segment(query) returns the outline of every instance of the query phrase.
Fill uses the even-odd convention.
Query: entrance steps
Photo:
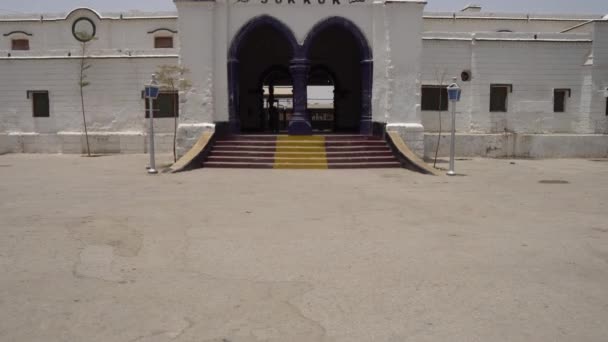
[[[203,162],[203,167],[222,168],[264,168],[287,169],[340,169],[363,168],[399,168],[401,164],[391,150],[386,141],[378,137],[355,135],[324,135],[302,136],[272,135],[234,135],[218,139],[213,146],[208,156]]]

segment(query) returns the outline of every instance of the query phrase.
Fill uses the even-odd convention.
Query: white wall
[[[80,151],[82,126],[77,83],[79,44],[71,35],[72,22],[84,15],[97,23],[97,39],[91,43],[89,79],[91,83],[85,92],[89,130],[101,137],[94,143],[110,152],[144,152],[146,124],[140,90],[160,64],[179,63],[191,70],[187,77],[194,87],[180,97],[181,105],[179,138],[182,153],[194,143],[202,131],[213,129],[213,122],[228,121],[227,54],[234,35],[252,17],[262,14],[272,15],[291,27],[301,44],[314,24],[329,16],[343,16],[355,22],[367,38],[374,52],[373,121],[389,123],[389,127],[402,133],[407,143],[420,154],[424,150],[423,133],[438,131],[439,121],[437,112],[420,112],[420,84],[438,84],[440,75],[445,72],[446,82],[463,70],[471,70],[473,81],[462,83],[463,97],[458,107],[457,130],[463,134],[520,133],[591,134],[608,133],[605,105],[608,85],[608,21],[587,24],[576,34],[555,34],[564,27],[584,22],[590,17],[578,17],[573,20],[517,20],[461,19],[455,20],[422,18],[423,3],[415,1],[393,1],[359,4],[317,4],[305,5],[299,0],[294,5],[282,4],[237,3],[220,0],[215,2],[178,0],[179,20],[173,15],[149,14],[101,15],[90,10],[79,10],[62,16],[39,18],[0,18],[0,153],[11,151],[57,152]],[[493,83],[513,83],[508,113],[489,113],[489,87]],[[50,95],[50,118],[32,118],[32,102],[26,98],[27,90],[48,90]],[[153,49],[155,34],[147,33],[160,27],[180,31],[180,40],[174,33],[175,49]],[[553,88],[571,88],[566,113],[553,113]],[[509,34],[457,32],[502,29],[512,21],[523,31],[530,30],[539,32]],[[9,51],[12,38],[29,38],[31,51]],[[157,119],[157,133],[169,137],[172,131],[172,119]],[[449,116],[445,111],[442,120],[444,130],[449,129]],[[7,37],[5,33],[21,30],[33,35],[14,34]],[[169,31],[160,31],[155,35],[171,35]],[[425,30],[443,30],[448,32],[421,32]]]
[[[459,75],[464,70],[470,70],[473,77],[471,82],[458,82],[463,88],[463,99],[458,105],[457,130],[461,132],[486,133],[499,133],[507,131],[522,133],[596,133],[598,124],[590,119],[586,105],[591,92],[590,84],[585,81],[591,77],[591,68],[583,65],[591,51],[591,42],[585,42],[583,38],[576,41],[525,41],[507,40],[502,34],[498,40],[445,40],[428,37],[424,40],[423,57],[423,84],[437,84],[439,76],[444,72],[448,78],[447,82],[451,82],[451,76]],[[508,95],[508,113],[489,112],[490,84],[513,84],[513,92]],[[566,113],[553,113],[553,88],[569,88],[573,93],[566,101]],[[424,111],[421,117],[427,131],[437,131],[439,127],[438,112]],[[449,112],[444,112],[442,121],[443,129],[450,129]]]
[[[81,110],[78,83],[79,59],[70,59],[14,60],[6,59],[0,60],[0,92],[2,100],[0,132],[36,132],[41,133],[78,132],[82,130]],[[90,84],[85,90],[85,100],[89,130],[99,132],[145,132],[144,100],[140,98],[144,84],[150,80],[150,76],[160,64],[175,64],[176,58],[106,58],[88,60],[92,67],[87,71]],[[32,100],[26,98],[27,90],[45,90],[49,92],[50,104],[50,118],[32,118]],[[158,119],[159,132],[171,132],[172,119]]]
[[[176,19],[167,17],[130,18],[124,15],[123,19],[101,16],[90,10],[76,10],[66,17],[48,18],[43,20],[5,19],[0,20],[0,104],[0,134],[5,145],[1,150],[31,152],[81,152],[80,136],[83,131],[78,82],[81,44],[72,36],[72,24],[76,19],[84,16],[94,21],[97,27],[96,39],[90,43],[87,62],[92,66],[86,73],[90,84],[84,91],[88,130],[92,135],[106,137],[93,139],[97,152],[143,152],[145,148],[143,137],[147,129],[144,111],[145,105],[141,95],[144,85],[149,82],[151,74],[162,64],[176,65],[179,40],[176,34],[166,31],[155,33],[174,36],[175,47],[171,49],[154,49],[154,34],[147,33],[158,28],[176,29]],[[49,92],[50,108],[50,118],[33,118],[32,100],[27,98],[28,90],[44,90]],[[157,131],[161,136],[173,132],[173,118],[155,119]],[[10,51],[13,38],[28,38],[30,42],[30,51]],[[3,35],[13,31],[24,31],[32,35],[17,34]],[[165,147],[164,138],[160,137],[159,142]]]

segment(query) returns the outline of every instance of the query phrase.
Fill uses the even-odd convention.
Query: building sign
[[[350,4],[361,3],[365,3],[367,0],[236,0],[237,5],[239,3],[272,4],[291,4],[295,5],[296,4],[311,5],[315,4],[322,5],[328,4],[335,5]]]

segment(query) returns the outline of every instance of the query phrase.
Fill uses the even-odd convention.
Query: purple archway
[[[289,69],[293,82],[293,114],[288,127],[289,134],[305,135],[312,133],[312,127],[307,112],[307,86],[310,67],[309,53],[314,39],[329,28],[338,27],[350,33],[356,42],[360,51],[361,89],[361,113],[360,132],[367,135],[372,134],[371,100],[372,92],[373,60],[372,51],[364,34],[354,23],[344,17],[330,17],[322,20],[315,25],[308,34],[303,45],[299,45],[293,33],[289,27],[277,19],[267,15],[262,15],[251,19],[241,28],[232,41],[228,53],[228,82],[230,130],[235,133],[240,131],[240,127],[238,111],[239,105],[239,50],[251,32],[262,26],[269,26],[286,39],[290,46],[292,53],[292,57],[289,63]]]
[[[262,15],[251,19],[240,29],[233,39],[228,52],[228,84],[229,106],[229,128],[232,133],[238,133],[240,130],[240,120],[238,112],[239,104],[239,55],[240,49],[244,42],[253,31],[258,28],[264,26],[269,26],[286,39],[292,51],[292,57],[296,56],[300,48],[295,36],[288,26],[277,19],[267,15]]]
[[[300,51],[300,59],[308,61],[310,57],[310,53],[314,40],[326,30],[330,28],[339,28],[348,32],[352,35],[359,49],[361,80],[361,105],[360,134],[371,135],[373,129],[371,105],[373,74],[373,52],[365,36],[358,26],[348,19],[341,17],[329,17],[322,20],[315,25],[308,34]]]

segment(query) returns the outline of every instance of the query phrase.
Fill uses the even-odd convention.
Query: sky
[[[585,14],[608,14],[608,0],[476,0],[428,0],[427,11],[457,11],[472,2],[481,5],[484,11],[495,12],[540,13],[561,13],[570,14],[574,13]],[[102,12],[135,10],[146,11],[174,11],[175,7],[172,0],[0,0],[0,13],[5,14],[38,13],[46,12],[55,13],[66,12],[77,7],[90,7]]]

